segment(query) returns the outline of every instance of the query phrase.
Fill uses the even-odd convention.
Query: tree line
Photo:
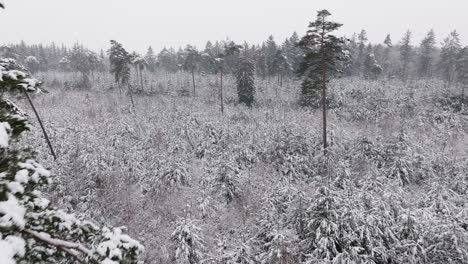
[[[350,54],[351,59],[343,74],[347,76],[359,76],[367,79],[388,78],[396,78],[404,80],[422,78],[441,78],[449,85],[460,83],[466,84],[466,66],[468,59],[468,47],[462,45],[458,33],[454,30],[437,45],[436,33],[431,29],[419,43],[414,43],[411,31],[407,31],[399,41],[394,42],[389,34],[381,43],[371,43],[368,39],[366,31],[362,30],[359,34],[353,34],[345,45]],[[49,45],[28,45],[23,41],[19,44],[1,46],[0,53],[5,57],[14,58],[26,65],[32,71],[44,71],[53,70],[81,72],[86,75],[96,71],[106,71],[108,67],[107,57],[103,49],[98,53],[91,51],[77,43],[71,48],[53,43]],[[279,43],[271,36],[261,44],[252,44],[245,42],[240,45],[247,56],[253,60],[256,69],[255,74],[262,78],[276,78],[279,82],[286,77],[294,77],[304,56],[304,52],[299,46],[300,37],[295,31],[290,37]],[[150,46],[145,55],[137,55],[143,59],[149,72],[164,70],[169,72],[188,71],[210,73],[216,72],[216,68],[211,61],[200,55],[205,54],[212,56],[222,53],[224,47],[233,41],[228,40],[212,42],[208,41],[203,49],[198,49],[194,46],[188,45],[184,48],[163,48],[157,55]],[[225,69],[229,71],[235,69],[237,60],[233,58],[225,61]]]

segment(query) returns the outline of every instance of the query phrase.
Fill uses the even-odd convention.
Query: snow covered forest
[[[410,29],[400,36],[388,35],[379,42],[371,42],[364,28],[350,36],[341,36],[338,31],[346,21],[336,21],[331,9],[311,11],[307,32],[291,32],[290,37],[279,40],[269,35],[262,43],[236,42],[229,39],[207,41],[203,48],[190,44],[156,50],[149,45],[145,54],[135,52],[118,39],[109,40],[108,46],[96,51],[80,43],[70,46],[53,43],[11,43],[0,37],[0,264],[52,263],[127,264],[152,263],[173,264],[301,264],[324,263],[345,264],[468,263],[468,43],[463,43],[455,29],[446,37],[429,28],[423,39],[415,39]],[[0,3],[0,17],[9,12],[9,7]]]

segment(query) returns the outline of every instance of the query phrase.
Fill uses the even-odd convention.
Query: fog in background
[[[463,45],[468,44],[468,28],[466,18],[468,7],[468,0],[436,1],[419,1],[397,0],[390,1],[370,0],[294,0],[288,1],[266,0],[238,0],[234,1],[218,0],[173,0],[169,1],[155,0],[135,0],[131,1],[111,0],[4,0],[7,10],[0,10],[0,29],[2,33],[1,44],[16,43],[22,40],[29,44],[54,42],[69,45],[79,42],[92,49],[96,50],[109,48],[109,39],[115,39],[122,43],[130,50],[135,50],[144,53],[150,44],[156,50],[169,46],[177,47],[192,44],[203,48],[207,40],[220,40],[228,38],[239,42],[262,43],[271,33],[279,44],[296,30],[300,36],[305,33],[309,21],[315,18],[317,10],[328,9],[333,15],[332,19],[344,24],[340,33],[349,36],[365,28],[372,43],[382,42],[387,34],[391,34],[394,43],[399,41],[407,29],[413,31],[413,44],[418,44],[430,28],[435,29],[438,44],[454,29],[459,31]]]

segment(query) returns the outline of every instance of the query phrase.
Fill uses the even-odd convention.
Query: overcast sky
[[[279,43],[296,31],[301,35],[305,33],[309,21],[314,20],[318,9],[328,9],[332,14],[332,20],[345,24],[339,34],[348,36],[365,28],[371,42],[382,42],[388,32],[396,43],[408,28],[414,33],[413,43],[418,43],[428,30],[433,28],[439,42],[455,28],[460,34],[463,44],[468,44],[468,0],[342,0],[151,0],[1,0],[6,6],[6,10],[0,10],[0,43],[16,43],[23,40],[29,43],[48,43],[52,42],[69,45],[79,42],[92,49],[96,50],[109,48],[109,39],[114,39],[124,44],[127,49],[143,53],[151,45],[156,51],[168,45],[177,48],[186,44],[192,44],[203,48],[207,40],[218,40],[228,38],[240,42],[246,40],[253,43],[262,43],[271,33]]]

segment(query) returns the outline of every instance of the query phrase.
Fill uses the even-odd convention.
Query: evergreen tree
[[[286,74],[292,70],[292,68],[289,62],[287,57],[284,54],[282,50],[278,50],[273,62],[273,66],[278,76],[278,82],[281,88],[283,85],[283,78]]]
[[[210,58],[216,57],[215,56],[215,54],[214,47],[211,41],[208,41],[205,46],[205,48],[201,54],[200,62],[201,64],[201,68],[205,71],[209,72],[210,73],[216,73],[216,69],[215,65],[211,62]]]
[[[32,56],[28,56],[25,60],[26,67],[27,67],[32,74],[36,73],[40,68],[40,64],[36,57]]]
[[[376,79],[380,76],[382,72],[382,68],[377,62],[373,53],[368,53],[364,62],[364,78],[367,79]]]
[[[223,85],[223,77],[226,71],[226,60],[233,57],[233,56],[238,55],[242,46],[238,45],[231,41],[227,44],[225,44],[224,49],[214,55],[209,54],[204,52],[203,56],[206,60],[210,61],[216,69],[216,70],[220,75],[220,99],[221,113],[224,113],[224,108]],[[216,48],[212,49],[216,51]]]
[[[177,65],[176,55],[173,49],[169,49],[163,48],[159,54],[158,55],[158,60],[159,66],[163,69],[168,72],[176,72],[178,68]]]
[[[359,75],[361,74],[364,62],[366,55],[365,48],[366,50],[366,44],[368,40],[366,31],[363,29],[358,36],[358,41],[359,39],[358,46],[358,53],[355,64],[355,69]]]
[[[305,77],[302,87],[301,95],[303,104],[310,105],[311,101],[311,97],[314,97],[321,85],[322,93],[323,129],[323,142],[324,150],[328,147],[326,130],[327,126],[326,111],[326,92],[327,84],[333,75],[340,72],[340,63],[346,59],[346,53],[344,49],[345,40],[337,37],[330,33],[340,28],[342,24],[329,21],[327,19],[331,14],[326,10],[322,10],[317,12],[317,19],[309,24],[309,29],[306,35],[301,40],[299,44],[305,54],[304,59],[299,68],[298,74]]]
[[[256,57],[257,59],[256,64],[256,68],[258,72],[258,74],[262,76],[262,79],[265,79],[267,75],[268,71],[267,60],[266,51],[266,47],[264,42],[261,47],[258,50],[257,48],[257,53]]]
[[[237,85],[237,91],[240,104],[244,104],[249,107],[251,107],[254,101],[255,89],[254,79],[255,77],[255,65],[252,59],[243,56],[240,60],[236,75]]]
[[[143,74],[144,69],[147,68],[147,63],[144,58],[134,52],[133,52],[131,56],[131,64],[134,66],[136,75],[137,77],[140,81],[140,88],[143,92],[144,89]]]
[[[359,73],[359,70],[356,69],[358,50],[357,35],[355,32],[350,39],[345,43],[346,47],[346,51],[347,50],[349,54],[349,58],[350,58],[344,66],[343,64],[343,74],[347,76],[352,76]]]
[[[70,67],[72,71],[78,72],[82,74],[82,82],[80,85],[84,88],[89,88],[90,86],[89,76],[96,67],[98,59],[97,60],[97,55],[90,51],[85,49],[84,47],[78,44],[75,44],[70,52],[68,56],[68,60],[70,63]]]
[[[267,72],[268,76],[273,76],[277,74],[276,69],[274,63],[275,57],[277,53],[278,47],[272,35],[270,35],[265,44],[265,56],[267,68]]]
[[[449,34],[449,36],[443,40],[440,56],[440,60],[438,64],[438,68],[441,74],[442,78],[446,81],[449,87],[457,78],[457,74],[456,70],[457,58],[459,54],[461,47],[459,36],[457,32],[455,30]]]
[[[383,63],[383,71],[384,71],[386,75],[390,75],[391,69],[390,56],[393,46],[392,42],[391,37],[388,33],[384,41],[385,49],[384,48]]]
[[[130,93],[130,97],[133,105],[133,100],[129,84],[130,80],[130,67],[132,56],[123,48],[122,44],[121,44],[114,40],[110,40],[111,48],[107,51],[109,56],[110,66],[110,71],[114,76],[115,82],[118,84],[120,92],[122,91],[122,85],[126,85],[128,88]]]
[[[408,79],[409,71],[409,67],[412,60],[412,52],[411,37],[412,33],[408,30],[405,34],[401,42],[400,49],[400,57],[402,64],[402,66],[400,72],[400,76],[402,80],[406,80]]]
[[[435,35],[434,30],[431,29],[427,34],[425,38],[422,41],[420,45],[420,52],[418,70],[418,75],[421,77],[431,77],[433,73],[434,58],[435,46]]]
[[[148,49],[146,54],[144,58],[147,64],[148,71],[153,72],[155,72],[157,65],[157,60],[153,50],[151,46]]]
[[[462,95],[464,98],[465,94],[465,90],[468,85],[468,46],[465,46],[460,52],[458,57],[457,68],[457,73],[458,79],[462,85]]]
[[[67,56],[63,57],[59,62],[59,69],[62,71],[66,72],[71,71],[71,67],[70,64],[71,64]]]
[[[303,52],[302,51],[298,45],[300,39],[298,35],[295,31],[289,39],[288,38],[289,45],[285,50],[285,55],[292,69],[292,72],[296,72],[302,59]]]
[[[203,238],[201,234],[201,229],[196,225],[196,221],[191,219],[187,216],[184,218],[179,218],[176,223],[176,227],[171,236],[174,246],[174,250],[173,263],[180,264],[195,264],[202,263],[205,249]]]
[[[195,47],[188,45],[185,50],[186,56],[184,62],[184,70],[189,71],[191,72],[192,78],[193,92],[193,96],[196,96],[195,72],[199,65],[201,56],[200,54]]]

